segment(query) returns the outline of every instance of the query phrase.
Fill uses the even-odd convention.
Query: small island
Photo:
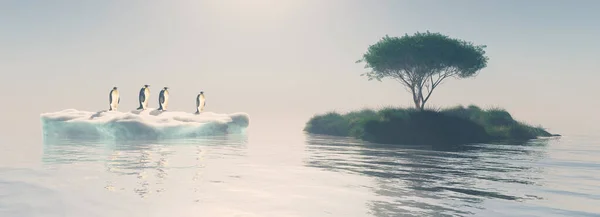
[[[462,79],[476,76],[479,71],[487,66],[488,57],[484,54],[485,45],[478,45],[437,33],[428,32],[394,37],[386,36],[376,43],[371,45],[358,63],[364,62],[371,71],[360,75],[380,81],[385,78],[396,80],[411,93],[415,108],[385,108],[377,111],[369,109],[343,114],[332,112],[313,116],[307,123],[304,129],[307,133],[337,136],[349,136],[375,143],[441,146],[488,142],[501,140],[524,141],[541,137],[559,136],[550,133],[541,127],[534,127],[516,120],[506,111],[500,108],[482,109],[474,105],[466,107],[460,106],[438,110],[426,109],[426,104],[433,92],[447,78]]]
[[[304,131],[315,134],[352,137],[375,143],[394,144],[427,145],[454,145],[487,142],[503,140],[522,141],[543,137],[557,136],[548,132],[541,127],[534,127],[513,119],[507,111],[495,108],[485,109],[472,105],[467,107],[460,106],[444,109],[439,111],[395,108],[385,108],[377,111],[369,109],[341,114],[334,112],[330,112],[312,117],[305,126]]]

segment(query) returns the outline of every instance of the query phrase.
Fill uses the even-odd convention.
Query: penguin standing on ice
[[[206,103],[205,97],[203,93],[203,91],[201,91],[200,94],[197,95],[196,100],[196,104],[197,110],[195,114],[198,114],[203,111],[204,108]]]
[[[119,91],[118,93],[117,87],[113,87],[109,94],[109,104],[110,106],[109,111],[116,111],[120,102]]]
[[[151,85],[144,85],[144,87],[142,87],[139,93],[139,107],[136,109],[141,110],[146,110],[148,106],[148,104],[150,93],[149,86]]]
[[[160,91],[159,96],[159,111],[166,111],[167,109],[169,97],[168,87],[164,87],[163,90]]]

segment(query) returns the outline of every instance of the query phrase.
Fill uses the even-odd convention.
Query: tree
[[[375,79],[379,81],[384,78],[390,78],[399,81],[413,96],[414,105],[418,109],[423,110],[433,91],[447,78],[453,77],[457,79],[473,77],[482,69],[486,67],[489,58],[485,56],[484,45],[474,45],[470,42],[452,38],[438,33],[427,33],[417,33],[411,36],[406,34],[401,37],[391,37],[387,35],[375,44],[369,46],[367,51],[357,63],[366,62],[365,68],[370,68],[370,71],[361,75],[365,75],[371,80]]]

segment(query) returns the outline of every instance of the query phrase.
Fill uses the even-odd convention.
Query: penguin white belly
[[[117,110],[119,101],[119,95],[118,91],[112,91],[111,96],[111,101],[112,99],[110,106],[112,111],[113,110]]]
[[[205,102],[205,98],[202,94],[202,96],[200,96],[199,100],[198,111],[202,112],[204,108]]]
[[[144,92],[145,98],[143,104],[143,108],[145,109],[149,108],[148,107],[150,92],[148,88],[146,88]]]
[[[161,105],[163,109],[163,110],[167,110],[168,104],[169,96],[168,92],[165,91],[163,94],[164,101]]]

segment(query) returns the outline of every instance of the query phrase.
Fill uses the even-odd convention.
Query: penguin
[[[117,87],[113,87],[109,94],[109,107],[110,105],[109,111],[116,111],[120,102],[119,91],[118,93]]]
[[[197,110],[195,114],[198,114],[203,111],[204,108],[206,103],[205,97],[203,93],[203,91],[201,91],[200,94],[197,95],[196,100],[196,104]]]
[[[142,87],[139,93],[139,107],[136,109],[141,110],[146,110],[148,106],[148,102],[150,94],[149,85],[144,85],[144,87]]]
[[[168,87],[164,87],[163,90],[160,91],[159,96],[159,111],[166,111],[167,109],[169,97]]]

